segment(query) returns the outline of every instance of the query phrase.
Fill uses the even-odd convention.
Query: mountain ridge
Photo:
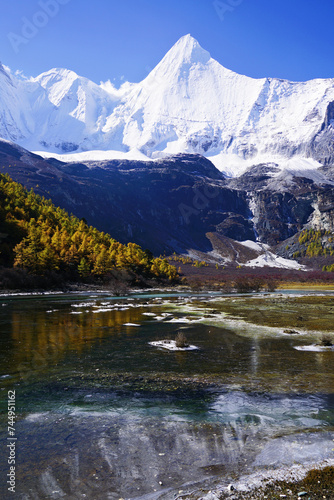
[[[66,160],[75,160],[74,154],[86,153],[86,158],[97,159],[101,150],[105,159],[123,159],[150,160],[179,153],[197,153],[209,158],[220,170],[231,176],[237,176],[256,164],[273,161],[279,166],[287,160],[307,160],[309,170],[334,163],[334,79],[314,79],[304,83],[272,78],[253,79],[225,68],[210,55],[189,33],[177,41],[152,71],[140,83],[124,84],[119,90],[105,84],[99,85],[67,69],[53,69],[28,80],[20,79],[3,68],[0,74],[0,136],[19,144],[27,149],[48,155],[71,154]]]
[[[334,170],[324,166],[319,184],[315,180],[293,176],[279,188],[279,184],[285,180],[276,179],[274,184],[270,173],[275,170],[275,163],[257,166],[238,178],[228,178],[207,159],[199,155],[181,154],[152,161],[116,160],[63,163],[55,159],[46,160],[8,141],[0,140],[0,173],[8,173],[11,178],[46,198],[51,198],[54,203],[125,244],[131,241],[152,250],[155,255],[177,252],[224,265],[256,265],[300,268],[302,263],[292,262],[299,250],[301,258],[308,257],[310,252],[300,247],[299,233],[312,229],[324,234],[322,251],[319,242],[316,251],[319,255],[318,267],[333,265],[334,246],[329,246],[334,239]],[[250,248],[260,256],[250,257]],[[309,260],[307,266],[313,265]]]

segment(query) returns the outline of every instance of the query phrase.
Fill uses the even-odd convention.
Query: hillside
[[[64,279],[81,280],[89,277],[103,279],[110,277],[118,278],[122,275],[127,282],[138,283],[142,280],[150,280],[174,282],[177,278],[176,268],[169,265],[166,260],[153,257],[152,253],[133,243],[124,245],[76,217],[57,207],[49,200],[35,194],[33,190],[29,191],[6,175],[0,174],[0,265],[7,267],[21,268],[35,275],[44,275],[51,272],[61,275]]]

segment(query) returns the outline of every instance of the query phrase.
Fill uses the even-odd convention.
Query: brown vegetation
[[[304,271],[266,267],[260,268],[252,268],[243,266],[229,265],[224,266],[211,263],[204,267],[196,267],[189,263],[180,262],[179,271],[182,284],[190,286],[194,291],[198,291],[206,289],[213,289],[227,293],[238,289],[239,292],[254,291],[259,290],[271,292],[279,287],[283,287],[288,284],[294,284],[296,287],[305,285],[334,284],[334,273],[317,270]],[[172,264],[175,259],[171,259]]]
[[[183,332],[178,332],[177,337],[176,335],[175,343],[176,347],[180,348],[184,348],[189,346],[188,342],[187,341],[186,337]]]

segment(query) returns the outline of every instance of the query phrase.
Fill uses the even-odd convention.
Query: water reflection
[[[15,387],[18,395],[17,437],[20,443],[20,458],[18,468],[20,493],[25,500],[63,497],[104,499],[135,498],[174,498],[174,488],[212,478],[216,475],[228,479],[232,473],[244,472],[256,465],[283,463],[280,454],[290,449],[294,460],[307,460],[307,453],[313,456],[318,442],[319,457],[328,452],[330,439],[326,433],[334,428],[333,371],[333,352],[319,353],[297,351],[293,347],[306,341],[289,336],[257,335],[256,329],[244,336],[229,323],[224,324],[219,314],[212,320],[212,311],[203,320],[203,309],[209,308],[207,303],[189,304],[189,298],[164,301],[160,299],[145,303],[139,299],[114,301],[103,298],[72,300],[59,299],[15,301],[0,309],[1,335],[1,352],[2,390]],[[150,341],[174,337],[181,328],[189,342],[199,347],[196,352],[171,352],[149,346]],[[0,448],[5,449],[6,429],[5,422],[0,435]],[[295,440],[304,451],[301,455],[292,445]],[[5,485],[0,485],[0,496],[6,499]]]
[[[141,311],[137,308],[111,304],[102,306],[98,303],[88,303],[75,308],[70,306],[65,308],[48,310],[40,307],[21,310],[14,309],[10,314],[11,336],[14,346],[8,370],[14,372],[19,372],[21,377],[25,378],[37,371],[47,370],[50,365],[58,363],[68,351],[75,351],[79,357],[91,342],[100,342],[103,338],[115,336],[121,332],[127,335],[131,335],[131,331],[122,325],[128,322],[140,322],[142,315]]]
[[[269,428],[271,428],[271,432],[278,431],[282,432],[286,427],[290,430],[294,428],[298,429],[323,426],[323,417],[319,418],[321,411],[328,408],[328,398],[318,395],[285,395],[259,394],[251,394],[238,391],[239,392],[230,392],[220,395],[211,406],[211,410],[215,415],[216,418],[223,422],[238,422],[238,425],[253,426],[255,423],[258,431],[261,427],[264,433],[268,433]]]
[[[252,353],[251,356],[251,365],[252,373],[256,376],[259,366],[260,349],[259,342],[255,339],[251,348]]]
[[[322,397],[291,396],[284,397],[256,394],[243,394],[239,390],[211,396],[212,402],[150,399],[135,397],[125,400],[123,396],[96,391],[93,395],[86,391],[85,396],[81,394],[82,402],[87,395],[90,402],[86,407],[73,393],[74,400],[60,411],[32,413],[17,423],[17,436],[20,443],[19,490],[26,499],[59,498],[63,497],[104,499],[129,498],[174,498],[175,489],[200,487],[209,478],[211,486],[216,478],[227,482],[236,475],[252,470],[254,466],[313,460],[321,460],[333,457],[331,433],[297,432],[301,430],[314,429],[321,425],[321,412],[325,412],[334,403]],[[5,436],[0,434],[0,446],[4,445]]]
[[[117,417],[87,415],[69,419],[64,423],[59,416],[42,415],[26,419],[20,426],[20,430],[26,437],[22,450],[23,458],[20,477],[21,491],[30,492],[26,498],[59,498],[66,495],[74,495],[73,498],[80,498],[84,495],[89,498],[100,499],[125,497],[134,498],[156,493],[152,498],[157,498],[161,494],[189,482],[197,482],[218,473],[235,470],[240,460],[250,461],[254,456],[254,444],[244,435],[236,436],[233,427],[222,428],[211,424],[199,424],[195,426],[190,423],[150,418],[142,422],[127,416]],[[32,450],[27,443],[37,439],[39,443],[38,449]]]
[[[2,334],[0,341],[3,347],[0,354],[2,374],[26,380],[44,374],[50,377],[51,372],[56,370],[60,377],[62,370],[69,368],[87,371],[91,366],[105,371],[138,373],[142,371],[159,376],[176,373],[180,376],[197,376],[219,378],[226,384],[241,384],[252,389],[257,387],[269,390],[274,387],[276,391],[334,391],[333,353],[298,352],[293,347],[306,341],[293,336],[277,337],[276,333],[271,336],[258,336],[256,331],[251,335],[243,336],[234,332],[233,327],[228,321],[225,326],[219,315],[210,326],[211,317],[203,319],[203,303],[189,305],[189,297],[182,302],[179,298],[174,301],[153,301],[148,303],[137,300],[112,301],[104,299],[62,301],[58,298],[41,302],[34,300],[11,303],[5,308],[1,308]],[[199,347],[198,351],[191,353],[178,352],[167,353],[147,345],[149,341],[175,337],[180,328],[184,331],[190,343]]]

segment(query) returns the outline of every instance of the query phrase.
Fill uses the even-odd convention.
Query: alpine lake
[[[218,485],[226,485],[250,474],[264,470],[334,460],[334,351],[327,339],[334,330],[334,292],[316,292],[295,290],[263,294],[225,295],[217,293],[161,292],[137,292],[125,297],[114,297],[105,292],[0,296],[0,383],[1,393],[0,450],[0,497],[37,500],[62,498],[97,500],[142,499],[201,498],[204,492]],[[197,348],[192,350],[170,350],[150,342],[175,339],[178,332],[183,332],[188,342]],[[10,448],[7,443],[14,443],[15,475],[15,496],[8,489]],[[8,425],[8,408],[15,409],[15,419]]]

